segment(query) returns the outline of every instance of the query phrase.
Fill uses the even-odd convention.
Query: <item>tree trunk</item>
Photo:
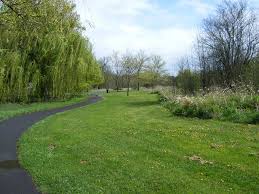
[[[138,72],[138,74],[137,77],[138,75],[137,81],[138,79],[137,87],[137,91],[140,91],[140,82],[139,78],[140,76]]]
[[[128,77],[127,90],[127,96],[129,96],[130,83],[130,79]]]
[[[109,93],[109,87],[110,87],[108,82],[105,83],[106,93]]]
[[[117,78],[116,83],[116,87],[117,93],[119,91],[118,80]]]

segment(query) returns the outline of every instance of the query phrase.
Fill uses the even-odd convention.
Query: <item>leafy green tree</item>
[[[165,62],[162,58],[162,57],[158,55],[154,55],[150,57],[150,61],[148,65],[145,68],[145,74],[146,79],[148,79],[151,85],[153,91],[155,85],[157,85],[160,78],[166,73],[165,66]]]
[[[176,78],[177,86],[179,88],[183,90],[184,94],[195,94],[195,93],[200,87],[200,83],[199,74],[198,72],[194,72],[189,69],[183,69],[181,70],[180,70]]]
[[[137,83],[137,89],[139,92],[140,88],[140,74],[143,70],[144,67],[147,62],[148,62],[149,58],[145,53],[145,52],[141,50],[137,53],[136,58],[136,65],[137,71],[136,75]]]
[[[61,99],[78,94],[80,92],[102,81],[101,71],[97,61],[93,54],[91,44],[87,38],[82,35],[84,29],[81,25],[73,3],[67,0],[21,1],[23,0],[1,0],[2,4],[0,10],[0,81],[0,102],[29,102],[42,100]]]
[[[126,77],[127,85],[127,96],[129,96],[130,84],[131,81],[133,77],[136,73],[138,69],[136,58],[130,53],[127,53],[122,56],[122,65],[123,71]]]
[[[101,65],[101,67],[104,79],[104,85],[106,89],[106,93],[109,93],[111,79],[112,77],[112,72],[110,64],[111,60],[111,58],[109,57],[104,57],[100,59],[99,62]]]
[[[117,93],[119,90],[121,84],[121,86],[124,85],[119,83],[122,82],[122,76],[123,70],[121,56],[120,58],[119,52],[113,52],[112,56],[111,57],[112,68],[113,72],[113,77],[115,82]]]

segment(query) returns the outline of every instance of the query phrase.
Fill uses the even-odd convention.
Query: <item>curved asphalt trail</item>
[[[39,193],[36,189],[35,185],[33,184],[31,176],[23,169],[19,165],[17,157],[16,143],[19,138],[25,130],[31,127],[32,125],[48,116],[61,112],[72,109],[85,106],[100,101],[102,98],[98,96],[90,96],[87,100],[80,103],[75,104],[60,108],[32,113],[16,117],[0,122],[0,194],[34,194]]]

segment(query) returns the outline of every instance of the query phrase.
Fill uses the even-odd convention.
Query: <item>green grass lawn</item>
[[[174,117],[165,109],[159,105],[157,96],[145,93],[131,93],[129,98],[124,92],[107,94],[102,102],[78,109],[59,114],[48,118],[33,126],[29,131],[24,134],[19,143],[19,158],[23,167],[27,169],[33,177],[40,190],[44,193],[259,193],[259,126],[237,124],[217,121],[180,118]]]
[[[72,104],[77,103],[87,98],[86,97],[84,94],[84,96],[73,98],[69,100],[59,101],[48,102],[44,102],[28,104],[13,104],[15,103],[0,104],[0,121],[8,118],[17,115],[34,112],[55,108],[61,107]]]

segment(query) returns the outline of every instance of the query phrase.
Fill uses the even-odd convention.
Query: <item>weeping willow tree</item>
[[[79,18],[75,11],[75,6],[71,1],[65,0],[46,0],[42,1],[38,0],[0,0],[0,102],[27,102],[57,99],[62,99],[77,94],[93,85],[102,82],[102,77],[99,65],[93,53],[91,44],[87,38],[82,35],[84,29],[79,22]]]

